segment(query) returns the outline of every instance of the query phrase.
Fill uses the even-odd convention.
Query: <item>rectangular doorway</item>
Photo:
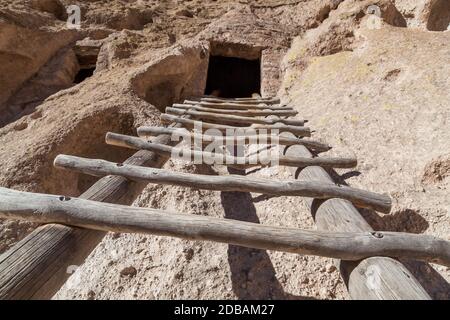
[[[254,94],[260,94],[261,82],[261,59],[250,60],[238,58],[219,56],[210,56],[205,94],[226,98],[237,98],[250,97]]]

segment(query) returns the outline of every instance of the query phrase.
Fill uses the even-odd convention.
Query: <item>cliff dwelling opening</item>
[[[77,46],[74,48],[78,62],[80,68],[74,79],[74,84],[78,84],[93,76],[94,72],[95,72],[100,48],[87,46]]]
[[[88,78],[89,78],[94,74],[95,68],[95,67],[93,68],[81,68],[80,70],[75,77],[74,82],[76,84],[78,84],[84,81]]]
[[[206,89],[205,90],[205,94],[210,95],[214,95],[225,98],[240,97],[250,97],[255,93],[260,94],[261,89],[261,58],[251,60],[240,58],[211,55],[209,61]]]
[[[427,23],[427,29],[431,31],[443,31],[450,30],[450,0],[436,0],[431,7],[430,14]]]

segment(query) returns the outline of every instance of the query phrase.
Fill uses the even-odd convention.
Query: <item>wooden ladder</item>
[[[357,208],[371,209],[386,214],[392,209],[389,196],[336,184],[328,172],[334,168],[351,168],[356,166],[357,159],[317,156],[330,149],[328,145],[310,138],[312,130],[304,125],[308,121],[291,118],[298,114],[294,109],[281,105],[278,98],[264,98],[225,99],[214,97],[199,97],[167,108],[161,119],[168,127],[142,127],[137,130],[139,137],[110,133],[105,136],[107,144],[139,150],[123,163],[65,155],[56,156],[54,163],[56,167],[96,176],[103,177],[78,198],[30,193],[0,188],[0,217],[27,220],[43,224],[24,239],[0,256],[0,299],[50,298],[67,280],[67,266],[81,264],[108,231],[144,233],[226,243],[261,249],[325,256],[340,259],[340,270],[352,298],[359,299],[431,299],[417,280],[396,258],[407,258],[450,266],[450,242],[430,236],[405,233],[374,231],[359,213]],[[161,210],[125,206],[132,202],[131,196],[139,192],[148,183],[175,185],[210,190],[252,192],[278,196],[300,196],[309,198],[308,203],[317,226],[317,231],[269,226],[234,220],[192,215],[168,213]],[[168,159],[176,155],[187,162],[201,159],[202,163],[224,165],[242,169],[273,164],[289,167],[296,179],[280,181],[236,175],[214,176],[173,172],[160,169]],[[267,145],[282,145],[285,151],[280,155],[231,155],[217,149],[213,152],[204,151],[202,147],[212,143],[231,145],[249,145],[262,140]],[[184,141],[201,141],[194,149],[178,147],[172,136],[183,137]],[[230,136],[221,133],[235,132]]]

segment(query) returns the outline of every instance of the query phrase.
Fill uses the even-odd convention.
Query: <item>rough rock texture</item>
[[[31,7],[42,12],[50,13],[58,19],[62,20],[66,18],[67,16],[66,9],[64,5],[58,0],[32,0],[31,3]]]
[[[450,84],[449,80],[450,34],[445,26],[450,13],[445,0],[411,1],[407,0],[217,1],[29,1],[5,0],[0,3],[0,117],[5,125],[0,130],[0,185],[16,189],[77,196],[94,182],[95,178],[54,170],[52,161],[59,152],[122,162],[132,151],[105,145],[104,134],[109,131],[133,134],[138,125],[159,123],[158,117],[164,106],[204,92],[209,55],[223,55],[248,59],[261,58],[261,88],[263,95],[279,94],[284,102],[298,109],[301,117],[309,119],[318,138],[334,146],[331,155],[357,155],[360,164],[354,171],[340,171],[335,178],[361,188],[390,194],[395,201],[393,212],[385,217],[369,211],[361,212],[375,229],[428,233],[449,239],[449,210]],[[222,298],[239,299],[270,298],[293,299],[348,299],[348,294],[331,259],[263,251],[212,243],[192,242],[171,238],[109,233],[83,265],[78,268],[55,298],[103,299]],[[186,188],[149,185],[132,205],[173,210],[187,214],[201,214],[285,226],[313,229],[315,224],[301,198],[271,197],[254,194],[190,190]],[[446,268],[406,262],[434,298],[448,300],[450,271]],[[34,227],[26,223],[3,221],[0,225],[0,252],[4,251]],[[79,4],[82,12],[81,30],[67,30],[58,5]],[[228,174],[223,167],[197,166],[170,160],[165,167],[172,170],[208,174]],[[275,179],[293,178],[285,168],[268,168],[248,174]],[[96,63],[95,73],[79,84],[72,83],[79,67]],[[378,5],[381,17],[367,14],[369,5]]]
[[[8,123],[34,112],[35,107],[43,102],[49,96],[73,85],[75,78],[80,69],[80,66],[77,57],[72,49],[62,49],[44,65],[41,67],[37,74],[30,79],[6,102],[7,106],[3,118],[4,122]]]
[[[23,28],[17,25],[2,21],[0,15],[0,58],[2,62],[0,66],[0,85],[2,89],[0,93],[0,111],[5,110],[5,102],[29,79],[38,72],[57,51],[74,41],[76,36],[72,31],[45,31]],[[0,124],[3,119],[5,115],[0,115]]]

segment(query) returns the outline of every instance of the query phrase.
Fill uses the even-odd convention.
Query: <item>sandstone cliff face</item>
[[[376,229],[428,233],[449,239],[449,215],[450,83],[449,76],[450,41],[448,0],[408,0],[246,1],[40,1],[22,1],[6,0],[0,6],[0,144],[0,185],[16,189],[78,196],[96,180],[82,175],[63,173],[51,167],[54,158],[59,152],[122,162],[131,152],[103,144],[106,131],[134,134],[138,125],[159,123],[159,113],[167,105],[193,95],[204,94],[209,55],[261,59],[261,90],[264,95],[279,95],[285,103],[293,106],[317,129],[316,137],[334,146],[330,153],[342,155],[353,153],[358,157],[359,165],[354,172],[338,172],[352,186],[388,193],[395,199],[395,208],[389,217],[365,211],[364,216]],[[58,292],[57,298],[279,298],[294,299],[311,298],[348,299],[345,287],[330,260],[316,257],[298,256],[209,243],[191,242],[162,237],[110,234]],[[301,199],[283,197],[267,199],[258,195],[197,191],[184,188],[149,185],[133,205],[301,228],[314,228],[313,221]],[[428,275],[420,280],[434,298],[449,298],[449,270],[441,267],[430,269],[421,264],[408,263],[413,272]],[[4,251],[33,228],[30,224],[5,221],[0,226],[0,251]],[[82,12],[82,29],[67,31],[61,5],[78,4]],[[98,54],[95,73],[79,84],[73,83],[85,61],[81,53],[93,49],[90,59]],[[212,168],[169,161],[165,167],[179,171],[219,175],[224,168]],[[290,176],[284,169],[265,169],[251,175],[282,179]],[[380,9],[380,17],[366,14],[371,4]],[[120,271],[131,267],[137,269],[132,275]]]

